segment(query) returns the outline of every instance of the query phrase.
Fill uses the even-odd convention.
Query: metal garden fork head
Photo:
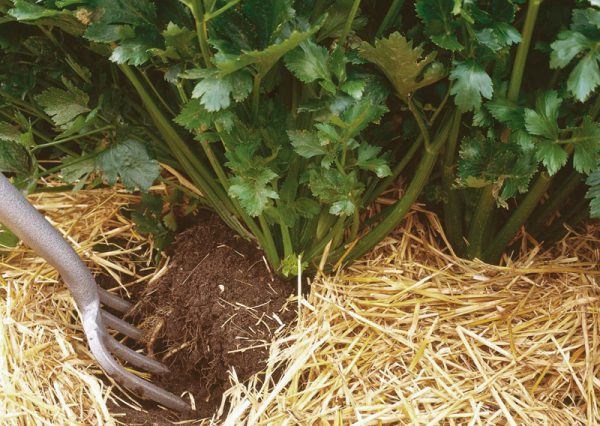
[[[101,309],[101,303],[119,312],[123,313],[130,309],[130,303],[111,293],[98,287],[91,273],[73,249],[54,227],[38,212],[0,172],[0,221],[26,244],[58,270],[73,296],[81,315],[84,331],[91,351],[98,363],[107,375],[142,398],[153,400],[168,408],[179,411],[186,411],[190,408],[182,399],[126,370],[112,355],[124,360],[136,367],[144,369],[155,374],[163,374],[169,371],[167,367],[161,363],[138,353],[117,341],[107,330],[107,326],[133,339],[141,339],[142,333],[138,329],[125,321]]]

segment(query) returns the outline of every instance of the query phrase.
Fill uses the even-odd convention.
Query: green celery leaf
[[[302,82],[309,83],[319,79],[331,82],[331,74],[328,68],[329,54],[326,48],[318,45],[311,40],[307,40],[298,47],[285,55],[284,61],[287,68]]]
[[[0,248],[6,248],[10,249],[16,247],[20,241],[18,237],[7,228],[0,224]]]
[[[570,73],[567,82],[567,90],[580,102],[586,101],[600,84],[600,69],[598,65],[600,58],[600,50],[597,46],[600,42],[600,10],[588,8],[588,9],[574,9],[570,30],[561,31],[556,41],[551,44],[550,68],[564,68],[577,58],[577,63]]]
[[[226,76],[248,66],[252,65],[260,77],[265,76],[277,61],[286,54],[294,49],[314,34],[320,27],[323,21],[321,18],[313,27],[306,31],[294,31],[283,40],[275,44],[269,46],[263,50],[257,50],[245,52],[234,58],[227,57],[219,58],[215,57],[215,64],[219,71],[220,76]]]
[[[525,127],[530,134],[543,137],[554,141],[558,139],[559,135],[558,118],[562,100],[558,95],[556,91],[546,91],[536,99],[536,110],[529,109],[525,109]]]
[[[8,14],[16,19],[17,21],[28,22],[38,25],[55,26],[68,33],[78,36],[82,34],[84,30],[84,26],[75,18],[71,11],[65,10],[48,9],[38,4],[24,0],[13,0],[13,8],[8,10]]]
[[[21,143],[22,135],[18,128],[8,123],[4,122],[0,122],[0,140],[13,141],[11,142]]]
[[[274,41],[281,31],[283,24],[294,17],[295,12],[292,6],[293,0],[243,0],[242,7],[245,16],[253,25],[261,48],[265,48]]]
[[[146,193],[160,173],[160,167],[158,162],[150,157],[144,145],[136,140],[127,139],[112,146],[99,154],[96,160],[96,167],[103,172],[104,178],[113,186],[119,177],[124,185],[128,190],[133,190],[137,187]]]
[[[564,68],[581,52],[593,47],[593,41],[589,39],[583,34],[573,31],[563,31],[558,34],[558,39],[554,42],[551,45],[552,50],[550,58],[550,67],[555,69],[558,68]]]
[[[260,215],[271,200],[279,198],[278,194],[270,187],[270,182],[278,175],[268,168],[264,168],[251,175],[233,177],[228,192],[230,196],[238,200],[246,212],[251,216],[255,217]]]
[[[366,82],[363,80],[349,80],[340,86],[340,90],[357,100],[361,99],[365,90],[366,86]]]
[[[509,143],[504,143],[488,138],[478,136],[464,138],[461,142],[459,154],[460,158],[458,165],[457,173],[458,181],[461,186],[479,188],[490,184],[501,183],[512,173],[512,168],[520,154],[520,149],[517,145]]]
[[[71,86],[68,91],[53,87],[47,89],[43,92],[35,97],[35,100],[52,119],[56,125],[64,128],[68,127],[69,123],[79,115],[90,111],[87,105],[89,100],[88,95],[76,87]]]
[[[299,272],[301,274],[307,268],[309,264],[305,261],[301,261],[299,266],[298,264],[299,256],[294,253],[289,255],[288,255],[282,260],[281,267],[281,273],[286,277],[293,277],[298,276]]]
[[[538,168],[538,164],[534,157],[532,152],[526,152],[522,151],[512,166],[509,172],[505,177],[504,182],[504,186],[500,194],[500,200],[506,200],[520,193],[526,193],[529,188],[529,184],[531,180],[537,172]]]
[[[318,34],[317,40],[320,41],[330,38],[339,38],[344,30],[346,24],[348,20],[348,14],[353,4],[353,0],[334,0],[329,8],[325,9],[326,19]],[[367,23],[367,17],[360,14],[360,9],[351,25],[351,29],[355,31],[364,27]],[[295,2],[297,3],[310,5],[311,2]]]
[[[94,6],[91,25],[89,25],[85,33],[85,37],[92,41],[105,42],[116,41],[120,39],[126,34],[131,38],[132,27],[140,27],[151,28],[155,27],[156,15],[156,7],[153,1],[147,0],[95,0],[93,3]]]
[[[597,62],[600,60],[600,55],[596,54],[594,56],[591,52],[582,58],[572,71],[567,82],[567,88],[579,101],[583,102],[589,98],[589,97],[600,83],[600,69]]]
[[[355,172],[344,175],[336,169],[322,169],[311,169],[309,172],[309,186],[314,196],[323,202],[331,205],[329,210],[330,214],[351,216],[357,207],[353,201],[364,188],[359,181]]]
[[[244,144],[236,145],[226,152],[227,161],[226,165],[231,169],[235,176],[231,180],[231,185],[228,190],[230,196],[240,201],[241,205],[248,214],[254,217],[260,215],[265,209],[271,205],[271,200],[276,199],[280,199],[278,193],[274,191],[271,182],[275,180],[278,176],[272,169],[268,167],[267,160],[258,155],[257,152],[261,146],[261,141],[248,138]]]
[[[384,105],[373,104],[371,100],[366,98],[353,103],[341,113],[342,124],[344,128],[344,136],[345,140],[355,137],[371,123],[379,121],[388,110],[388,108]]]
[[[537,160],[543,163],[551,176],[555,174],[567,163],[568,155],[566,151],[559,145],[550,140],[544,139],[537,140],[535,154]]]
[[[29,156],[27,152],[23,147],[16,143],[8,140],[4,140],[0,139],[0,172],[28,173],[30,167]]]
[[[435,83],[446,75],[443,66],[434,60],[436,53],[431,53],[424,57],[422,47],[413,48],[412,41],[408,41],[400,33],[395,32],[386,39],[378,39],[373,46],[366,42],[362,42],[359,47],[360,55],[377,66],[385,75],[401,98],[406,99],[408,95],[421,88]]]
[[[524,108],[517,105],[504,98],[498,98],[485,103],[485,107],[496,120],[512,129],[519,129],[524,128]]]
[[[151,58],[151,54],[150,50],[152,46],[139,41],[136,39],[129,39],[120,43],[113,51],[110,57],[111,61],[118,64],[127,64],[135,66],[138,66],[143,64]]]
[[[587,116],[584,118],[582,126],[575,130],[572,137],[574,148],[573,165],[578,172],[587,174],[593,171],[600,160],[600,124],[592,122],[591,118]]]
[[[392,174],[391,170],[386,160],[378,156],[381,150],[381,147],[367,144],[368,143],[362,143],[358,149],[357,165],[360,169],[371,171],[376,174],[378,178],[383,178]]]
[[[494,22],[492,25],[476,32],[476,37],[478,42],[483,45],[494,51],[519,43],[521,40],[521,35],[512,25],[502,22]]]
[[[177,59],[181,57],[192,57],[198,50],[194,47],[198,45],[195,42],[196,36],[195,32],[185,27],[181,27],[171,22],[169,22],[166,29],[161,33],[165,41],[166,52],[174,52],[176,55],[174,59]]]
[[[458,40],[456,33],[459,26],[453,15],[454,0],[417,0],[415,6],[417,14],[425,26],[426,32],[434,43],[443,48],[453,51],[462,50],[463,46]]]
[[[235,114],[227,110],[223,110],[215,112],[209,112],[202,104],[200,100],[196,99],[192,99],[184,105],[179,115],[175,117],[174,121],[189,130],[194,130],[200,132],[204,132],[217,126],[227,133],[231,132],[234,126]]]
[[[75,191],[82,188],[88,176],[95,171],[96,167],[95,161],[92,157],[79,162],[77,158],[67,157],[62,159],[63,164],[67,164],[60,170],[60,175],[63,181],[68,184],[75,184]],[[72,164],[68,164],[68,163],[72,162]]]
[[[296,153],[305,158],[310,158],[321,155],[327,155],[327,149],[323,146],[315,133],[310,131],[302,130],[290,130],[287,132]]]
[[[586,182],[589,188],[586,194],[586,198],[591,199],[590,206],[591,218],[600,218],[600,162],[598,164],[594,172],[593,172],[587,177]]]
[[[449,77],[453,82],[451,94],[455,96],[455,103],[462,111],[470,111],[481,108],[482,98],[491,99],[493,94],[493,84],[491,79],[482,67],[472,60],[465,61],[454,61],[452,70]]]
[[[253,85],[252,76],[245,69],[238,72],[224,76],[220,76],[218,72],[213,73],[196,84],[193,90],[192,97],[199,99],[208,112],[213,112],[230,107],[231,102],[231,98],[238,102],[243,101],[251,93]]]

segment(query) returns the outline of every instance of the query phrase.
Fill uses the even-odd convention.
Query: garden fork
[[[185,411],[190,408],[182,399],[126,370],[111,354],[126,361],[132,365],[155,374],[163,374],[169,371],[165,365],[138,353],[119,342],[107,330],[107,326],[131,338],[139,340],[142,336],[141,331],[123,320],[101,309],[100,303],[122,313],[128,311],[131,306],[129,302],[97,286],[91,273],[73,249],[54,227],[46,220],[0,172],[0,221],[26,244],[42,257],[59,272],[71,293],[80,312],[86,337],[92,353],[98,363],[108,376],[143,398],[153,400],[166,407],[179,411]]]

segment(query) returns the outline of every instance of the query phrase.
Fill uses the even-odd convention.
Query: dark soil
[[[169,251],[171,259],[167,273],[160,279],[145,288],[134,311],[134,322],[141,323],[147,337],[147,350],[170,367],[171,373],[164,377],[156,377],[151,380],[176,394],[187,391],[194,395],[197,410],[191,418],[212,417],[221,402],[222,394],[230,385],[228,372],[232,366],[241,382],[265,367],[268,356],[268,345],[281,322],[287,324],[294,320],[296,311],[285,308],[285,301],[295,288],[291,284],[275,277],[268,269],[260,251],[251,243],[242,239],[223,224],[215,215],[203,213],[198,223],[177,236]],[[183,418],[145,403],[148,413],[138,412],[120,407],[113,407],[113,412],[119,420],[127,424],[163,425]]]

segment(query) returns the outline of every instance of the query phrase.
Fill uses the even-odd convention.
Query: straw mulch
[[[97,375],[99,371],[88,352],[74,304],[66,287],[60,282],[56,272],[22,244],[13,249],[0,249],[0,424],[5,425],[28,425],[115,424],[106,406],[112,386],[105,385]],[[151,267],[151,252],[146,238],[136,233],[131,222],[122,215],[122,208],[138,201],[137,197],[123,191],[105,190],[89,190],[72,193],[42,193],[29,198],[67,238],[94,271],[110,275],[118,282],[126,281],[131,284],[147,281],[156,269]],[[104,245],[100,251],[97,245]]]
[[[458,259],[448,252],[436,216],[414,210],[400,229],[366,259],[332,277],[317,277],[307,300],[300,300],[300,323],[273,343],[265,376],[244,384],[235,381],[222,406],[224,425],[378,425],[382,424],[455,425],[600,425],[600,271],[600,224],[590,225],[584,235],[571,234],[546,254],[529,249],[506,267],[496,267]],[[531,241],[524,237],[523,246],[531,246]]]

